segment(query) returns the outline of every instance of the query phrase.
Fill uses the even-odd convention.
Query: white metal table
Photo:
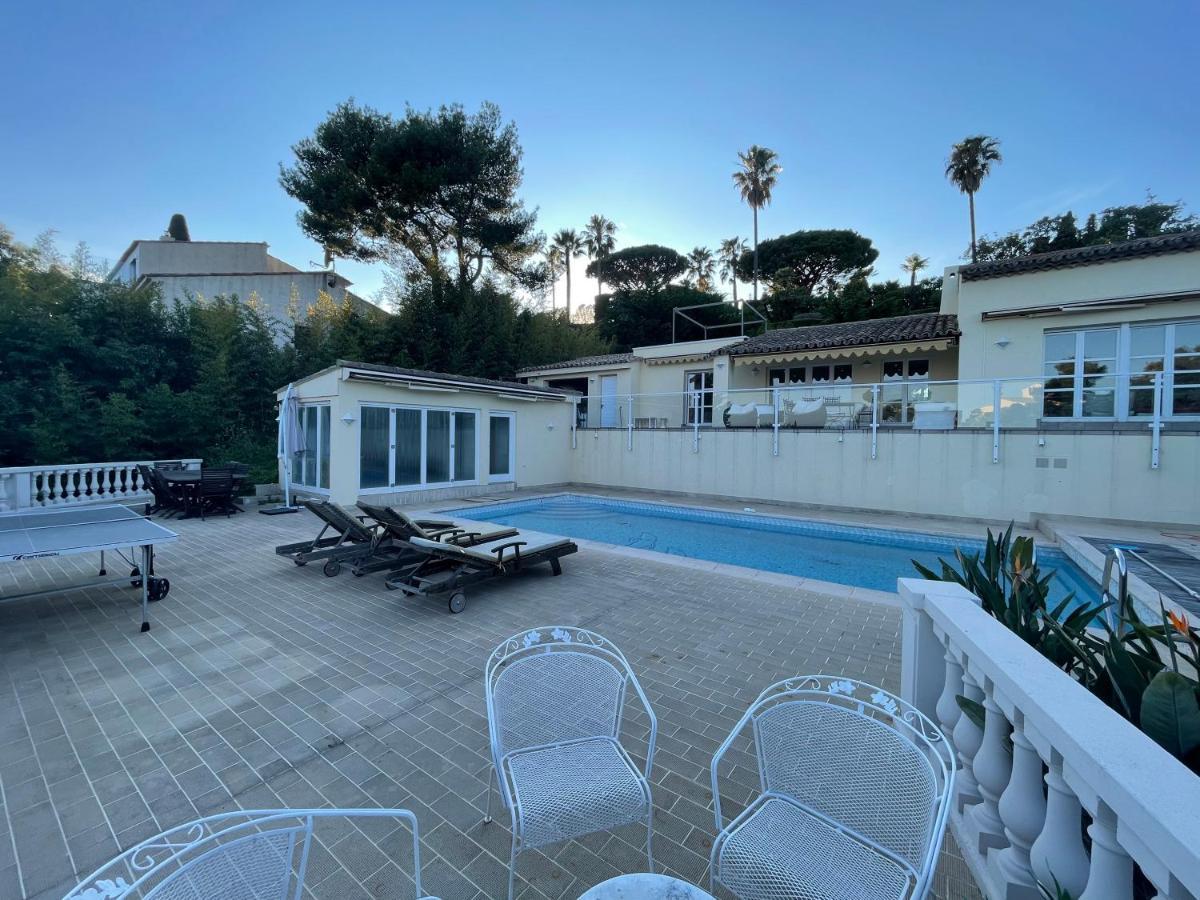
[[[41,510],[0,515],[0,562],[18,562],[84,553],[100,553],[98,578],[21,594],[0,595],[0,603],[9,602],[105,585],[128,584],[141,588],[142,632],[149,631],[148,602],[162,598],[170,590],[167,579],[153,577],[153,549],[155,545],[177,541],[177,534],[120,505]],[[105,552],[119,553],[126,548],[140,552],[140,562],[135,562],[129,576],[106,577]]]
[[[635,873],[618,876],[594,886],[580,896],[577,900],[716,900],[710,894],[691,884],[668,876],[649,873]]]

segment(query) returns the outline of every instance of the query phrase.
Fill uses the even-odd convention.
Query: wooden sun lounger
[[[465,586],[490,579],[517,574],[537,564],[548,562],[554,575],[561,575],[561,557],[577,552],[578,546],[568,538],[534,532],[522,532],[517,535],[468,546],[462,546],[416,537],[410,538],[408,543],[425,554],[421,560],[390,573],[385,583],[389,589],[398,589],[411,596],[429,596],[449,593],[448,608],[451,613],[461,613],[466,606]]]
[[[393,566],[400,557],[412,550],[405,544],[396,542],[385,530],[372,527],[353,517],[339,506],[328,501],[303,501],[303,505],[321,519],[324,525],[314,540],[282,545],[275,547],[275,554],[291,558],[297,566],[303,566],[310,562],[324,559],[323,573],[330,577],[337,576],[345,563],[353,564],[356,574],[363,574],[360,570],[364,565],[387,560],[381,568]]]
[[[466,546],[483,543],[517,535],[518,529],[493,523],[446,519],[414,519],[404,512],[391,507],[374,505],[359,501],[356,506],[397,539],[406,540],[414,537]]]

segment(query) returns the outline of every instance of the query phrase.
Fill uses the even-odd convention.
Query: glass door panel
[[[328,489],[329,485],[330,463],[330,444],[331,408],[327,406],[318,407],[319,421],[318,425],[319,445],[318,455],[319,463],[318,480],[317,487]]]
[[[454,412],[453,416],[454,420],[454,429],[453,456],[454,460],[453,481],[473,481],[476,477],[476,414],[468,412]]]
[[[513,473],[512,445],[513,431],[513,421],[510,415],[493,415],[489,419],[489,476],[491,480],[511,480]]]
[[[451,412],[438,410],[427,410],[426,415],[426,483],[445,483],[450,481],[451,444],[450,427]]]
[[[360,487],[364,489],[389,486],[389,470],[391,409],[376,407],[362,407],[361,412],[360,439]]]
[[[395,447],[394,484],[400,486],[419,485],[421,481],[422,413],[419,409],[401,409],[395,409]]]

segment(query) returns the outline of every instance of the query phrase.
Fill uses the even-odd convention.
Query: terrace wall
[[[940,432],[880,429],[876,458],[872,460],[870,431],[780,431],[776,457],[771,430],[700,430],[697,451],[692,430],[649,430],[630,433],[615,429],[579,431],[576,449],[567,451],[572,461],[571,478],[576,484],[630,488],[834,507],[1025,523],[1045,514],[1196,526],[1200,521],[1200,442],[1195,434],[1163,434],[1160,469],[1150,469],[1151,437],[1141,433],[1004,431],[1000,437],[1000,462],[993,463],[991,430]]]

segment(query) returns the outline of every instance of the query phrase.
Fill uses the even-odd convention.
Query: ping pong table
[[[0,604],[9,602],[105,585],[126,584],[141,588],[142,632],[149,631],[148,603],[165,597],[170,588],[168,579],[153,577],[153,546],[175,541],[179,536],[123,505],[99,506],[0,514],[0,562],[28,561],[82,553],[100,553],[99,577],[93,580],[13,595],[0,595]],[[105,552],[116,552],[119,556],[125,548],[140,552],[140,562],[134,560],[129,577],[106,577]]]

